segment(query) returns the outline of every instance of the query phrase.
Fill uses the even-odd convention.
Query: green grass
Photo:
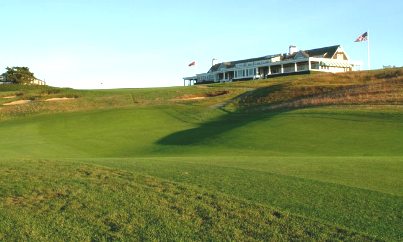
[[[385,238],[398,238],[401,234],[400,229],[402,225],[401,215],[403,200],[401,196],[401,159],[379,158],[366,159],[348,158],[321,158],[313,157],[309,159],[292,157],[280,158],[221,157],[212,159],[207,158],[191,159],[182,158],[133,160],[123,161],[119,160],[111,161],[94,161],[98,163],[131,171],[137,171],[177,182],[195,185],[228,194],[260,204],[269,205],[292,213],[326,221]],[[381,184],[368,180],[379,174],[391,176],[388,181],[381,181]],[[359,177],[354,177],[362,168],[358,169],[359,165],[364,168],[367,174],[363,174]],[[345,164],[356,167],[352,170],[339,168]],[[338,170],[334,171],[331,167],[337,164]],[[318,164],[332,162],[332,166]],[[307,169],[313,166],[316,162],[316,169]],[[298,168],[304,166],[305,172]],[[291,170],[290,169],[298,170],[297,174]],[[399,170],[391,171],[392,167]],[[234,159],[239,163],[234,165]],[[310,175],[313,171],[316,175]],[[260,170],[255,168],[261,166]]]
[[[399,69],[387,72],[377,71],[369,74],[315,75],[284,77],[269,80],[179,88],[99,90],[91,91],[38,87],[0,87],[0,97],[17,94],[16,100],[31,96],[34,101],[27,105],[0,107],[0,173],[0,240],[225,240],[379,240],[398,241],[403,239],[403,142],[403,117],[401,81]],[[72,96],[77,99],[64,102],[43,102],[46,98]],[[208,98],[197,100],[185,100],[195,96]],[[350,102],[333,103],[341,97]]]
[[[35,162],[2,162],[1,171],[3,175],[0,179],[2,185],[0,219],[0,239],[5,240],[126,240],[148,240],[157,238],[161,240],[220,240],[224,239],[233,240],[291,240],[295,239],[312,240],[334,239],[347,240],[373,240],[371,237],[317,221],[281,212],[265,206],[256,204],[223,194],[212,193],[207,190],[131,172],[76,163],[43,160]]]
[[[400,140],[403,135],[403,114],[385,111],[345,110],[321,108],[282,112],[256,113],[228,113],[218,110],[205,111],[194,107],[175,107],[159,106],[83,112],[36,116],[29,118],[0,122],[0,131],[7,139],[0,140],[0,147],[4,147],[3,157],[8,158],[20,157],[25,158],[123,157],[149,156],[206,155],[231,155],[236,154],[254,156],[268,155],[317,156],[402,156],[403,148]]]

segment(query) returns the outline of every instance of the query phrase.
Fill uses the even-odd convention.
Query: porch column
[[[281,72],[283,75],[284,71],[284,67],[282,63],[281,65]]]
[[[268,75],[271,75],[271,66],[269,66],[268,69]]]
[[[294,72],[297,72],[297,63],[295,61],[294,66]]]
[[[312,69],[311,64],[311,62],[308,58],[308,69],[311,70]]]

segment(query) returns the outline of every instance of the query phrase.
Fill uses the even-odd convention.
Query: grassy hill
[[[136,240],[151,239],[174,240],[370,240],[403,240],[403,181],[403,68],[396,69],[336,74],[317,74],[284,77],[255,81],[168,88],[101,90],[78,90],[36,86],[0,86],[0,173],[0,240]],[[2,105],[20,100],[29,100],[24,105]]]

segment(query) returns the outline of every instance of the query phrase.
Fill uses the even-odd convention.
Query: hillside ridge
[[[0,120],[15,117],[43,113],[66,112],[83,111],[97,109],[107,109],[142,106],[159,105],[204,105],[229,111],[273,110],[282,109],[292,109],[317,106],[336,105],[403,105],[403,68],[333,74],[315,74],[280,77],[263,80],[247,81],[219,84],[198,85],[187,87],[102,90],[77,90],[66,88],[57,88],[45,86],[0,85]],[[25,105],[7,105],[14,102],[18,102]],[[57,102],[45,102],[48,100],[65,100]]]

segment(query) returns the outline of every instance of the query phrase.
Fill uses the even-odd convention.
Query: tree
[[[36,80],[34,73],[30,72],[29,68],[27,67],[7,67],[6,69],[7,71],[1,75],[4,82],[9,82],[17,84],[29,84]]]

